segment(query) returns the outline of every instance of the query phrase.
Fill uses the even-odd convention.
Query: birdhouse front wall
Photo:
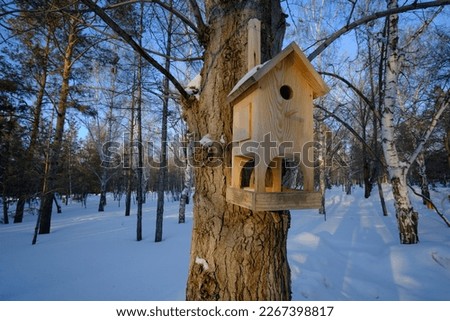
[[[233,107],[233,141],[239,143],[233,150],[233,170],[232,185],[238,187],[240,179],[238,177],[242,164],[251,159],[257,158],[260,162],[255,165],[254,172],[255,191],[261,191],[266,190],[265,181],[267,177],[268,167],[272,167],[270,171],[274,182],[281,182],[281,157],[301,156],[301,158],[313,159],[312,148],[307,149],[306,155],[303,146],[307,143],[313,141],[313,96],[312,89],[291,56],[283,60],[257,83],[254,87],[249,89]],[[299,159],[303,176],[305,190],[313,190],[313,179],[314,173],[313,168],[304,166],[306,162]],[[264,141],[269,139],[277,146],[268,148]],[[244,146],[257,146],[249,143],[259,143],[259,147],[250,149]],[[281,187],[273,189],[278,192]],[[284,145],[288,148],[277,148]]]

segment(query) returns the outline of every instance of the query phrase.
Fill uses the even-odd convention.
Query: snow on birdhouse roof
[[[235,100],[260,80],[276,66],[291,54],[293,54],[297,65],[300,69],[302,78],[304,77],[313,90],[313,97],[316,98],[322,96],[330,90],[318,73],[317,73],[312,65],[295,42],[292,42],[278,54],[273,58],[265,63],[254,67],[247,74],[242,77],[229,94],[227,98],[227,102],[230,103]]]

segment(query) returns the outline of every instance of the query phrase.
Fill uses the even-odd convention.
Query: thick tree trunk
[[[196,188],[194,199],[194,217],[190,264],[186,295],[188,300],[291,300],[290,270],[288,265],[286,244],[290,218],[289,212],[255,212],[227,203],[225,197],[227,185],[230,179],[231,150],[225,149],[222,166],[208,166],[206,159],[204,165],[195,168]],[[206,47],[204,65],[201,73],[202,79],[200,100],[196,102],[186,103],[186,116],[190,131],[200,137],[207,135],[218,142],[224,139],[229,143],[232,138],[232,109],[226,103],[226,97],[236,83],[247,71],[247,24],[249,19],[258,18],[262,23],[262,61],[269,59],[280,50],[285,28],[285,17],[281,10],[279,1],[222,1],[205,1],[206,15],[210,24],[209,41]]]
[[[418,230],[418,213],[414,211],[407,193],[407,185],[405,175],[399,175],[399,177],[394,177],[391,181],[394,199],[395,199],[394,206],[395,204],[396,215],[398,224],[400,241],[403,244],[414,244],[419,241]]]

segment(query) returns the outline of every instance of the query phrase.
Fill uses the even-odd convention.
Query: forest
[[[298,0],[273,1],[119,0],[1,0],[0,15],[0,196],[2,224],[21,224],[27,214],[37,220],[32,243],[38,245],[39,236],[51,233],[53,214],[64,210],[64,204],[95,198],[99,212],[108,212],[111,200],[123,202],[123,216],[137,215],[136,241],[142,240],[142,216],[155,215],[155,242],[163,241],[164,204],[179,202],[179,223],[185,223],[185,204],[192,204],[194,220],[186,296],[188,300],[291,300],[291,284],[286,243],[290,219],[289,211],[255,212],[225,202],[225,190],[230,178],[232,129],[232,113],[226,102],[227,95],[246,72],[247,21],[253,17],[261,20],[261,61],[269,60],[291,41],[296,42],[331,90],[314,101],[314,188],[321,193],[322,203],[317,215],[326,215],[327,192],[340,185],[349,196],[356,185],[364,190],[362,198],[380,201],[380,215],[388,216],[383,185],[392,189],[400,245],[419,243],[420,211],[413,206],[412,197],[417,196],[450,227],[450,223],[429,190],[448,186],[450,177],[450,48],[449,1],[381,1],[359,0],[318,1]],[[157,199],[156,213],[146,213],[145,203],[154,194]],[[304,185],[298,170],[289,184],[300,190]],[[271,275],[266,283],[251,291],[262,275]],[[218,146],[222,153],[219,162],[213,148]],[[206,266],[198,263],[199,258],[208,262]],[[241,277],[247,282],[232,282]]]

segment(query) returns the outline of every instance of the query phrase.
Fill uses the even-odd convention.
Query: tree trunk
[[[419,241],[418,230],[418,213],[414,211],[407,193],[407,185],[405,175],[397,177],[394,177],[391,181],[395,203],[394,202],[395,207],[397,220],[398,224],[400,241],[403,244],[414,244]]]
[[[35,153],[36,145],[38,139],[39,129],[44,98],[47,81],[48,66],[48,59],[50,51],[50,29],[46,37],[46,44],[43,57],[42,58],[42,72],[39,78],[39,88],[33,113],[33,120],[30,138],[30,142],[26,152],[26,164],[31,168],[34,166],[33,161]],[[24,186],[24,191],[19,197],[19,198],[14,219],[14,223],[22,223],[24,212],[24,206],[27,198],[29,197],[31,188],[28,186]],[[30,173],[21,173],[25,177]]]
[[[163,85],[163,94],[162,115],[161,138],[161,152],[158,176],[157,206],[156,219],[155,242],[159,242],[162,241],[163,227],[164,201],[164,194],[166,186],[167,166],[167,142],[168,134],[167,130],[169,99],[169,79],[164,76]],[[170,72],[171,63],[170,59],[172,48],[173,14],[169,12],[169,16],[167,30],[167,37],[166,50],[165,69]],[[170,6],[172,6],[172,1],[170,1]]]
[[[54,139],[50,146],[48,159],[45,170],[40,209],[39,210],[40,221],[39,230],[39,234],[46,234],[50,233],[51,224],[52,204],[54,196],[54,189],[60,154],[63,135],[68,96],[69,94],[69,83],[72,65],[72,57],[74,48],[77,42],[77,22],[75,18],[71,18],[68,39],[64,57],[64,63],[62,77],[62,82],[57,110],[57,121]]]
[[[363,168],[364,188],[364,197],[368,199],[371,195],[371,194],[373,187],[371,176],[370,164],[367,155],[367,149],[365,145],[363,145]]]
[[[418,165],[418,171],[419,175],[421,178],[421,192],[424,197],[423,198],[423,204],[427,206],[427,208],[431,209],[435,209],[434,208],[432,204],[429,200],[431,199],[430,196],[429,185],[426,173],[426,170],[425,157],[423,152],[420,152],[416,160],[416,162]]]
[[[450,167],[450,130],[447,130],[446,132],[446,136],[444,138],[444,143],[447,153],[447,159],[449,169]]]
[[[126,201],[125,199],[125,216],[129,216],[131,209],[131,201],[133,185],[133,176],[134,142],[134,121],[135,99],[133,94],[132,96],[131,109],[129,143],[127,147],[128,150],[126,162],[127,174]]]
[[[394,14],[389,17],[388,29],[387,64],[385,74],[385,93],[381,123],[381,138],[383,151],[387,166],[389,178],[392,186],[397,220],[398,224],[400,240],[401,244],[414,244],[418,242],[418,213],[414,211],[409,198],[406,177],[408,165],[400,161],[395,143],[394,126],[394,112],[397,102],[397,88],[400,65],[398,50],[398,43],[399,39],[398,28],[398,15]],[[388,10],[398,6],[397,0],[389,0],[388,5]]]
[[[382,176],[378,175],[377,180],[378,193],[383,213],[383,216],[388,216],[388,214],[385,200],[382,186],[381,177]]]
[[[318,115],[317,113],[318,121],[318,137],[319,147],[318,151],[319,173],[319,183],[321,195],[321,205],[318,212],[321,214],[326,215],[325,199],[326,185],[326,167],[327,165],[325,160],[327,156],[326,154],[327,150],[325,132],[324,123],[323,125],[324,114],[322,110],[318,108]]]
[[[8,201],[6,196],[5,189],[3,189],[2,199],[3,217],[3,224],[9,224],[8,210],[9,206],[8,205]]]
[[[14,223],[22,223],[24,214],[24,209],[26,200],[26,196],[25,195],[21,195],[18,200],[17,202],[15,215],[14,218]]]
[[[103,183],[100,185],[102,185],[100,195],[99,203],[98,208],[98,212],[104,212],[104,208],[106,204],[106,191]]]
[[[185,161],[186,159],[185,166],[184,185],[183,189],[181,193],[180,201],[179,214],[179,219],[178,224],[185,223],[185,208],[189,201],[192,186],[193,182],[193,168],[191,162],[192,162],[193,148],[193,143],[191,137],[191,135],[187,135],[188,139],[185,154]]]
[[[291,215],[286,211],[272,212],[256,212],[225,202],[226,187],[230,179],[231,150],[225,149],[222,166],[208,166],[206,159],[204,165],[195,167],[196,189],[194,197],[194,216],[189,275],[186,295],[188,300],[291,300],[290,270],[288,265],[286,244]],[[209,37],[204,57],[204,65],[202,71],[201,94],[198,102],[186,102],[185,113],[190,131],[198,137],[203,137],[208,134],[218,142],[223,138],[229,143],[232,138],[232,109],[226,103],[226,97],[236,83],[247,71],[247,21],[252,18],[258,18],[262,24],[262,54],[262,62],[268,60],[280,50],[285,28],[285,17],[281,10],[280,1],[259,0],[235,1],[205,1],[206,13],[209,23]],[[197,149],[196,160],[201,159]]]
[[[136,236],[136,240],[140,242],[143,238],[142,233],[143,197],[143,151],[142,128],[142,89],[143,85],[142,80],[143,79],[142,74],[143,61],[141,56],[138,57],[137,76],[137,95],[136,99],[137,109],[137,131],[138,151],[137,174],[137,215]],[[140,4],[140,24],[139,41],[139,45],[142,45],[143,25],[143,1]]]

